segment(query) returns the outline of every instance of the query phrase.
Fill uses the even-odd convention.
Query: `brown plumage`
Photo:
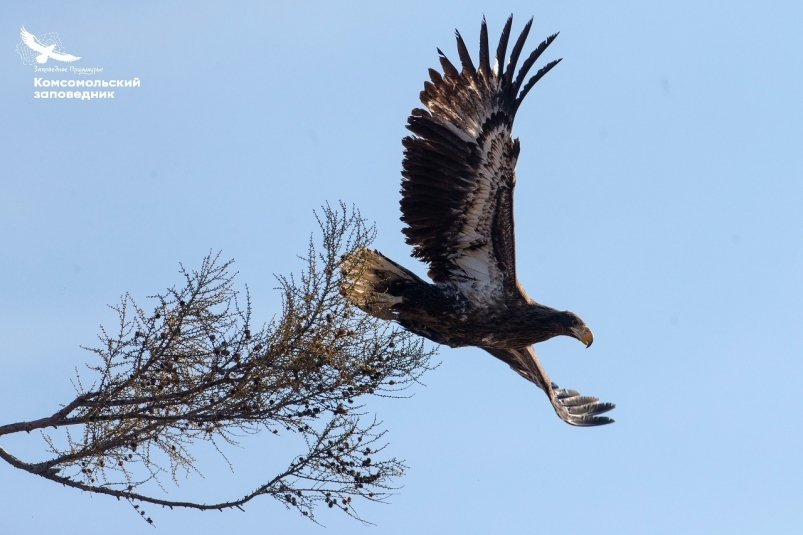
[[[474,65],[461,35],[456,34],[461,71],[438,49],[443,74],[431,69],[420,98],[426,109],[413,108],[406,127],[414,134],[403,139],[404,150],[401,209],[407,243],[413,245],[413,255],[429,263],[430,284],[377,251],[362,248],[347,256],[341,265],[344,273],[343,291],[350,301],[373,316],[396,321],[409,330],[450,347],[475,346],[483,348],[545,391],[558,415],[569,424],[587,426],[613,422],[602,414],[615,406],[559,388],[548,378],[531,345],[559,335],[573,336],[588,346],[594,340],[590,330],[577,315],[538,304],[525,293],[516,276],[513,207],[516,163],[520,142],[511,136],[514,117],[526,94],[560,60],[550,61],[527,80],[528,72],[558,34],[549,36],[525,58],[517,73],[516,69],[533,20],[528,22],[513,46],[508,64],[504,65],[513,17],[504,26],[492,66],[486,22],[482,22],[478,68]]]

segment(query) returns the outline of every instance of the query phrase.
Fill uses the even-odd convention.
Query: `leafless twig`
[[[318,219],[323,235],[320,251],[311,240],[300,277],[278,277],[282,299],[282,315],[261,328],[253,326],[251,299],[235,291],[231,262],[222,262],[218,255],[208,255],[197,271],[181,268],[183,284],[151,298],[154,305],[142,308],[127,294],[114,308],[120,320],[113,332],[101,327],[98,346],[87,349],[97,357],[86,378],[82,373],[75,378],[77,396],[49,417],[0,426],[0,435],[41,430],[51,456],[42,462],[23,461],[0,447],[0,457],[13,466],[70,487],[129,500],[150,523],[140,503],[199,509],[240,508],[255,497],[268,494],[312,519],[317,505],[326,504],[359,519],[352,499],[384,500],[406,468],[400,460],[384,456],[385,432],[375,417],[367,416],[359,400],[366,394],[395,396],[428,369],[431,354],[416,337],[352,308],[339,293],[341,254],[372,242],[373,234],[357,213],[342,206],[323,208]],[[199,471],[192,446],[211,440],[220,452],[243,435],[262,431],[302,435],[307,447],[279,475],[238,497],[210,503],[172,500],[159,496],[164,480]]]

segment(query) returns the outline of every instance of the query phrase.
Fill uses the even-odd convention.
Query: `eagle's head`
[[[526,331],[527,337],[517,341],[527,345],[544,341],[557,336],[570,336],[580,341],[587,347],[593,343],[593,333],[583,321],[574,312],[557,310],[531,301],[526,317],[528,325],[522,332]]]
[[[575,338],[583,343],[588,348],[593,342],[593,334],[589,327],[585,324],[581,318],[572,312],[568,311],[564,311],[561,316],[561,322],[565,329],[565,334]]]

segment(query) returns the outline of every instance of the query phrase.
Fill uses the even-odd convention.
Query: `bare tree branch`
[[[181,268],[183,285],[150,298],[156,306],[140,307],[129,294],[113,307],[119,320],[113,332],[101,327],[98,346],[86,348],[97,357],[87,376],[75,375],[76,398],[48,417],[0,426],[0,435],[41,430],[50,458],[37,462],[21,460],[0,447],[0,457],[13,466],[70,487],[129,500],[150,523],[139,503],[204,510],[238,508],[259,496],[269,495],[314,520],[315,506],[325,504],[359,519],[353,498],[382,502],[393,489],[393,481],[405,472],[403,461],[384,457],[384,430],[376,418],[367,416],[359,399],[366,394],[395,397],[428,370],[431,355],[419,338],[352,308],[340,294],[339,260],[344,253],[369,244],[375,235],[356,212],[342,205],[335,209],[325,206],[317,217],[323,234],[320,251],[311,238],[300,277],[278,277],[282,300],[282,315],[260,328],[253,327],[250,297],[235,290],[231,261],[223,262],[218,255],[207,255],[197,272]],[[198,443],[211,442],[223,456],[225,446],[236,445],[238,437],[263,431],[301,435],[307,446],[281,473],[238,498],[206,503],[164,499],[150,490],[199,470],[192,450]]]

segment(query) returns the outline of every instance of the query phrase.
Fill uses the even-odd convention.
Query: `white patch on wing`
[[[478,281],[490,282],[492,273],[489,267],[488,257],[489,251],[484,247],[481,249],[475,250],[461,256],[458,260],[458,264],[465,273],[472,278]]]
[[[503,289],[502,280],[502,274],[496,266],[496,262],[489,247],[483,247],[461,257],[457,263],[460,267],[463,278],[456,278],[455,283],[462,294],[477,304],[498,302]]]
[[[507,125],[501,124],[485,133],[482,145],[478,147],[483,158],[475,176],[474,187],[463,215],[465,223],[455,237],[458,253],[453,261],[460,270],[454,279],[461,293],[476,303],[488,301],[493,302],[501,297],[504,291],[504,274],[500,271],[493,248],[492,231],[497,190],[506,173],[512,174],[515,162],[506,161],[504,149],[510,141],[510,132]]]

